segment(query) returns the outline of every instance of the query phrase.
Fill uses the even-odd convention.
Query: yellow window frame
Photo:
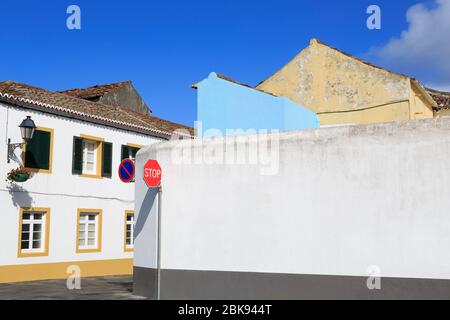
[[[35,257],[44,257],[49,255],[49,251],[50,225],[50,208],[25,207],[21,207],[19,211],[18,246],[18,258]],[[43,248],[45,249],[41,252],[31,252],[29,253],[23,252],[21,248],[22,238],[23,214],[26,212],[31,212],[44,213],[45,221],[45,231],[44,229],[45,237],[45,242]]]
[[[127,231],[127,219],[129,215],[135,215],[135,212],[132,210],[127,210],[125,211],[124,220],[124,252],[133,252],[134,250],[134,241],[133,243],[133,247],[131,247],[127,246],[127,241],[126,243],[127,237],[126,235]]]
[[[91,209],[81,208],[77,210],[77,215],[76,238],[76,252],[77,254],[84,253],[97,253],[102,251],[102,222],[103,210],[101,209]],[[82,212],[83,213],[96,213],[97,215],[97,238],[98,236],[97,243],[97,247],[92,249],[84,249],[80,248],[79,239],[80,220]]]
[[[86,174],[82,173],[79,177],[98,179],[102,179],[102,173],[103,151],[103,144],[105,141],[105,139],[100,137],[93,136],[84,134],[80,134],[80,138],[84,140],[93,141],[98,143],[97,150],[97,158],[96,173],[95,175],[91,174]]]
[[[145,147],[142,145],[130,143],[127,143],[127,146],[139,149],[141,149]]]
[[[45,169],[27,168],[26,169],[32,172],[37,173],[48,174],[52,174],[53,154],[53,148],[54,132],[54,128],[36,127],[36,130],[39,131],[49,132],[50,134],[49,163],[49,169]],[[22,148],[23,155],[22,159],[24,167],[25,166],[26,162],[26,144],[24,144]]]

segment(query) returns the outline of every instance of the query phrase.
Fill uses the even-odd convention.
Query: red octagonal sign
[[[148,160],[144,167],[144,180],[149,188],[156,188],[160,185],[162,172],[161,168],[159,164],[156,160]]]

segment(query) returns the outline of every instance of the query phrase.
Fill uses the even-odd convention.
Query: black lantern
[[[7,158],[7,162],[10,163],[10,157],[16,148],[21,147],[30,141],[32,138],[36,128],[36,126],[34,122],[29,115],[27,118],[23,120],[19,127],[21,131],[21,134],[23,141],[22,143],[11,143],[11,139],[8,138],[8,147]]]
[[[34,132],[36,128],[34,121],[32,120],[30,116],[26,116],[28,117],[24,120],[23,121],[19,127],[21,131],[21,136],[25,143],[27,143],[32,139]]]

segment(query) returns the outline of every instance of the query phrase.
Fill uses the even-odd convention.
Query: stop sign
[[[149,188],[156,188],[160,185],[162,172],[161,168],[159,164],[156,160],[148,160],[144,167],[144,180]]]

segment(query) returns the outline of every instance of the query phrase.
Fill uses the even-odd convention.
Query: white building
[[[0,283],[35,280],[65,278],[69,272],[80,268],[81,276],[91,276],[131,274],[133,267],[133,231],[134,185],[121,182],[117,173],[121,159],[134,156],[141,146],[169,139],[173,131],[182,129],[188,137],[192,134],[192,129],[125,108],[94,102],[89,98],[82,99],[68,93],[52,92],[22,84],[7,81],[0,84],[0,140],[6,142],[0,150],[0,205],[1,209],[0,240],[2,244],[0,252]],[[17,148],[11,153],[7,151],[8,138],[14,143],[22,141],[18,126],[27,116],[31,116],[37,127],[32,140],[23,148]],[[23,183],[10,183],[5,181],[8,172],[23,164],[34,172],[32,178]]]

